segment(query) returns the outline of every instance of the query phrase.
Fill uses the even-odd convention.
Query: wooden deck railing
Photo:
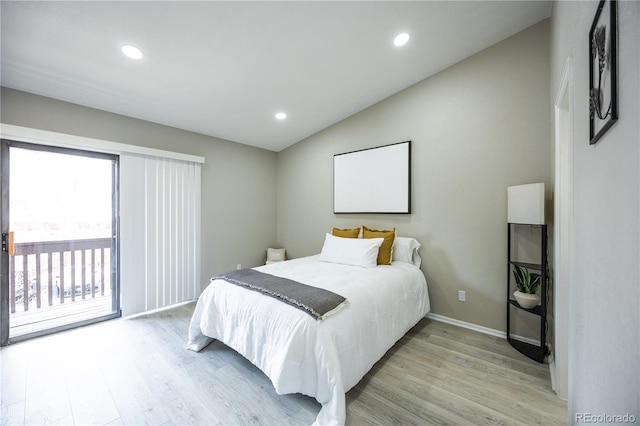
[[[111,290],[105,286],[110,280],[111,248],[112,239],[108,238],[96,239],[53,241],[15,244],[15,256],[10,257],[9,266],[10,294],[10,313],[16,313],[16,306],[23,305],[23,310],[27,312],[34,301],[37,308],[41,308],[44,302],[49,306],[59,303],[64,304],[66,298],[72,302],[78,298],[82,300],[91,297],[103,296]],[[42,301],[44,292],[47,300]]]

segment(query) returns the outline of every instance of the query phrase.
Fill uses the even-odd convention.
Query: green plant
[[[540,274],[530,273],[526,267],[522,267],[518,265],[514,265],[513,272],[517,287],[520,292],[529,294],[533,294],[537,293],[540,287],[541,283],[541,278]]]

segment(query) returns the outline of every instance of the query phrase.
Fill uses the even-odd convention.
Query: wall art
[[[589,33],[590,71],[590,144],[594,144],[599,141],[606,132],[618,119],[617,98],[617,5],[615,0],[602,0],[599,4]]]

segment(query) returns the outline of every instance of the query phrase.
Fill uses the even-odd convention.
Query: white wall
[[[343,227],[366,225],[373,228],[398,228],[398,235],[415,237],[422,242],[423,269],[428,281],[434,313],[498,330],[506,330],[506,187],[513,185],[535,182],[550,182],[549,57],[549,21],[545,20],[289,148],[278,153],[278,240],[293,258],[320,252],[325,232],[330,231],[332,226]],[[399,142],[412,139],[412,215],[334,215],[332,208],[333,154]],[[467,303],[457,302],[458,289],[467,291]]]
[[[551,21],[551,93],[557,93],[567,58],[571,56],[573,64],[573,165],[573,261],[572,269],[573,285],[569,290],[569,414],[571,423],[578,423],[575,414],[584,413],[617,415],[632,414],[640,421],[640,224],[640,127],[640,3],[636,1],[618,1],[618,49],[619,120],[596,145],[589,145],[589,49],[588,34],[598,3],[594,1],[574,2],[554,2]]]

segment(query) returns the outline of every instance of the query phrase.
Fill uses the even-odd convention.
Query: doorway
[[[2,140],[2,248],[0,294],[2,300],[0,341],[2,345],[120,316],[118,271],[118,156],[81,150]]]

